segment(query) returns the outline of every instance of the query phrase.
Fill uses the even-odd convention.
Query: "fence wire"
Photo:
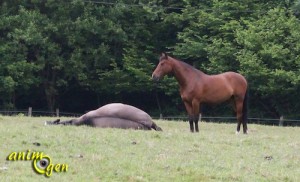
[[[300,120],[298,119],[286,119],[280,120],[280,118],[265,118],[253,117],[249,117],[248,119],[248,123],[253,124],[273,125],[288,126],[300,126]],[[31,116],[38,117],[42,116],[55,117],[78,117],[82,115],[82,113],[61,112],[53,111],[48,111],[32,110],[31,112]],[[236,117],[230,117],[220,116],[212,117],[202,116],[200,120],[206,122],[227,123],[236,123]],[[0,111],[0,115],[11,116],[28,116],[30,111],[26,110],[18,110],[8,111],[4,110],[6,111]],[[184,116],[180,115],[182,116],[169,116],[151,117],[154,119],[159,119],[169,121],[188,121],[188,116]]]

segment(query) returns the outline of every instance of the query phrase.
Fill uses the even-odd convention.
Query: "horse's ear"
[[[161,59],[160,60],[164,59],[168,59],[168,56],[166,52],[162,52],[164,53],[161,53]]]

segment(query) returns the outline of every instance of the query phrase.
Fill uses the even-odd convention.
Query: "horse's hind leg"
[[[236,134],[239,134],[240,130],[241,122],[242,121],[238,120],[237,127]]]
[[[248,134],[247,123],[247,119],[243,117],[242,119],[243,121],[242,120],[243,128],[243,132],[244,134]],[[243,114],[245,114],[244,112]]]
[[[239,133],[241,124],[243,124],[243,133],[246,134],[247,134],[247,120],[244,116],[245,113],[243,111],[244,104],[242,103],[244,102],[243,99],[235,99],[236,105],[236,111],[238,123],[237,128],[237,133]],[[240,98],[242,97],[237,97]]]
[[[229,102],[232,107],[234,111],[235,114],[237,111],[236,107],[236,103],[234,97],[232,96],[229,101]]]
[[[237,96],[235,99],[235,105],[236,111],[237,123],[238,121],[237,126],[236,134],[237,132],[237,135],[240,131],[240,127],[242,123],[242,114],[243,100],[238,98]]]
[[[247,123],[247,122],[243,120],[243,130],[244,134],[248,134]]]

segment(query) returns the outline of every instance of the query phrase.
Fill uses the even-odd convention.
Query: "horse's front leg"
[[[197,133],[198,132],[199,132],[198,122],[199,120],[199,115],[200,114],[194,116],[195,129]]]
[[[194,125],[193,122],[194,124],[193,120],[194,122],[194,117],[191,115],[189,115],[189,119],[190,129],[191,132],[194,132]]]
[[[188,113],[188,117],[189,121],[190,129],[191,132],[194,132],[194,123],[193,125],[194,117],[192,111],[192,106],[186,101],[184,101],[185,106]]]

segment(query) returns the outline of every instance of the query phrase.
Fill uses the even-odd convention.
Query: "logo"
[[[25,151],[27,152],[13,152],[8,155],[7,158],[8,161],[32,161],[32,165],[33,169],[37,174],[41,174],[47,176],[45,177],[49,177],[52,175],[53,171],[58,173],[61,172],[67,172],[68,168],[68,165],[66,164],[53,164],[50,156],[48,155],[46,155],[42,152],[32,152],[29,150]]]

